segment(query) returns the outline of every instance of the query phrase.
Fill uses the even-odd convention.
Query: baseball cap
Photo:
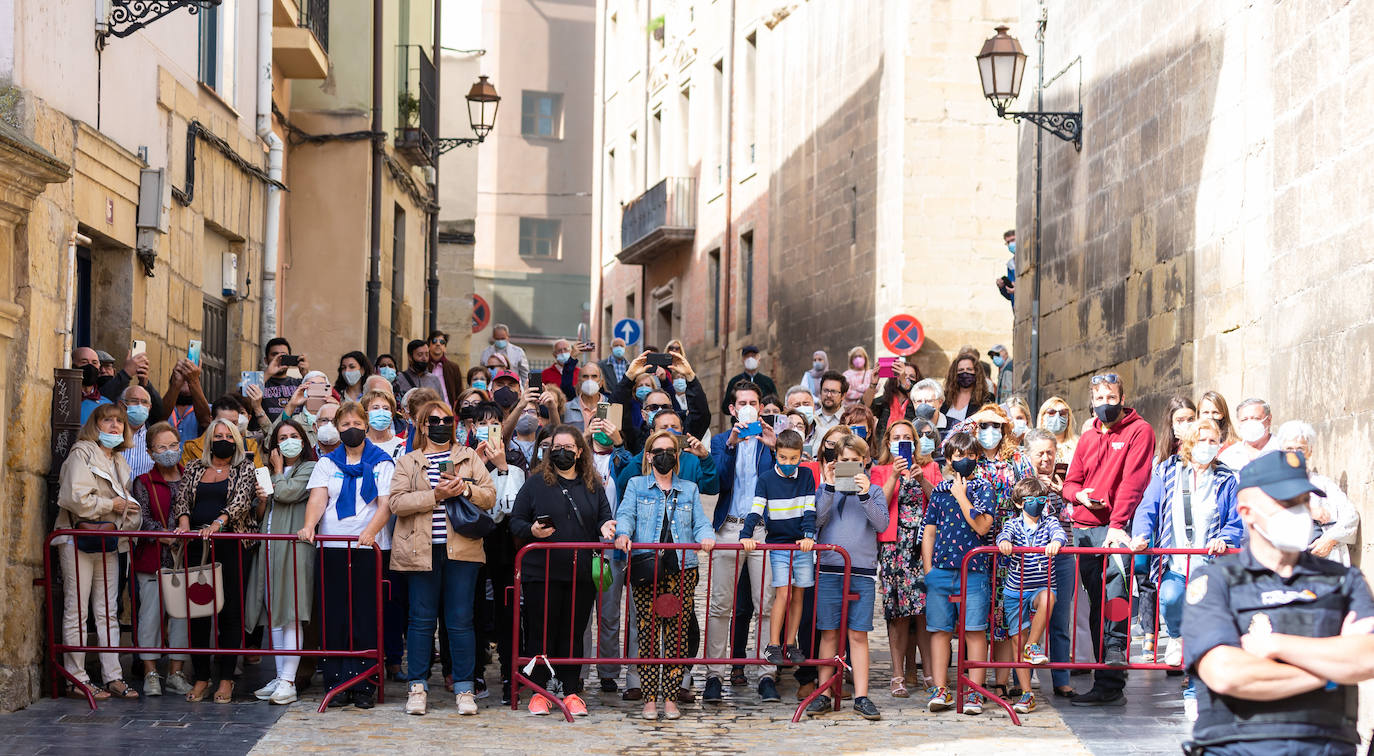
[[[508,370],[501,370],[492,375],[491,383],[494,384],[495,382],[504,378],[509,379],[518,383],[519,382],[519,378],[517,374]]]
[[[1003,351],[1009,352],[1005,346],[1001,344],[997,344],[990,348],[987,353],[989,357],[996,356],[1000,355]]]
[[[754,345],[745,345],[741,350],[741,354],[742,356],[750,354],[759,354],[760,352],[759,348]]]
[[[1308,492],[1325,498],[1326,493],[1312,484],[1308,476],[1305,457],[1301,452],[1276,450],[1261,455],[1241,468],[1238,485],[1240,489],[1258,487],[1267,495],[1279,501],[1290,500]]]

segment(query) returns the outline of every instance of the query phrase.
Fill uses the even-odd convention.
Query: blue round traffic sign
[[[623,339],[627,345],[637,344],[640,340],[643,329],[640,321],[630,318],[625,318],[616,322],[612,331],[613,336]]]

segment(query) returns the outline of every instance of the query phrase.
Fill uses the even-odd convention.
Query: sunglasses
[[[447,339],[438,338],[431,340],[430,344],[441,345],[447,345],[448,342]]]
[[[655,412],[670,409],[673,407],[667,404],[653,404],[651,405],[644,405],[644,410],[651,412]]]
[[[1115,373],[1104,373],[1095,375],[1090,380],[1090,385],[1094,386],[1102,384],[1120,384],[1121,380],[1119,375]]]
[[[985,422],[977,424],[980,430],[997,429],[1002,429],[1002,423],[990,422]]]
[[[454,418],[450,416],[445,417],[431,417],[427,418],[426,422],[428,426],[454,425]]]
[[[1023,499],[1021,503],[1023,507],[1028,504],[1037,502],[1042,506],[1049,504],[1049,496],[1028,496]]]

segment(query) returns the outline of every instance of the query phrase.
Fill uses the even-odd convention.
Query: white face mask
[[[1194,462],[1201,465],[1205,465],[1209,464],[1214,460],[1220,449],[1220,444],[1214,443],[1196,443],[1193,448],[1191,455]]]
[[[1242,440],[1248,443],[1256,443],[1266,435],[1265,427],[1262,421],[1258,420],[1248,420],[1240,422],[1237,426],[1237,431]]]
[[[592,396],[600,393],[600,385],[595,381],[591,379],[584,379],[580,386],[582,395],[587,396]]]
[[[743,363],[746,370],[752,372],[757,370],[759,366],[759,360],[754,357],[748,357],[744,359]]]
[[[1175,439],[1180,439],[1186,434],[1192,424],[1185,422],[1183,423],[1174,423],[1172,427]]]
[[[759,413],[756,407],[748,405],[737,408],[737,417],[740,422],[747,424],[757,421]]]
[[[330,422],[324,421],[317,427],[316,436],[317,440],[321,445],[332,446],[340,443],[340,435],[338,429]]]
[[[1253,529],[1278,550],[1287,553],[1298,553],[1307,549],[1312,529],[1312,519],[1307,505],[1287,507],[1267,516],[1263,526],[1256,524]]]
[[[1017,438],[1024,436],[1024,435],[1028,429],[1028,425],[1026,421],[1021,419],[1017,419],[1013,421],[1013,433]]]

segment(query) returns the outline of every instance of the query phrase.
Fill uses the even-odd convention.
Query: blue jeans
[[[447,629],[452,663],[455,693],[474,692],[474,677],[476,662],[476,637],[474,627],[474,597],[481,563],[449,560],[445,544],[433,545],[432,568],[429,572],[409,572],[407,578],[410,608],[407,635],[407,678],[411,683],[420,682],[428,689],[433,639],[441,604]]]
[[[1070,662],[1073,631],[1073,608],[1076,585],[1076,561],[1074,556],[1069,554],[1059,554],[1054,557],[1051,584],[1060,598],[1053,607],[1048,631],[1051,662]],[[1070,685],[1070,669],[1051,669],[1051,677],[1054,687],[1061,688]]]
[[[1160,607],[1166,629],[1172,638],[1180,638],[1183,607],[1183,601],[1185,593],[1185,577],[1180,573],[1168,570],[1163,575],[1158,588]]]

